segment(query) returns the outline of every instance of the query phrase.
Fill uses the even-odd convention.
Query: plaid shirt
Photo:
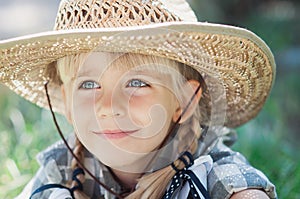
[[[207,184],[208,190],[212,199],[224,199],[229,198],[235,192],[251,188],[260,189],[265,191],[271,199],[277,199],[275,187],[262,172],[252,167],[240,153],[232,151],[227,145],[232,144],[235,140],[236,136],[235,132],[224,127],[215,127],[210,129],[203,141],[199,142],[198,156],[210,155],[213,161],[212,168],[207,176]],[[70,167],[72,156],[61,140],[38,155],[38,160],[41,165],[41,167],[33,179],[27,185],[22,192],[17,198],[23,199],[28,198],[34,190],[45,184],[53,183],[64,184],[72,178],[72,170]],[[109,170],[103,165],[90,153],[86,149],[84,164],[99,180],[103,182],[109,187],[116,192],[122,192],[122,189],[112,176]],[[101,187],[86,174],[86,179],[83,185],[84,192],[93,199],[106,198],[113,198],[115,197]],[[47,190],[39,194],[37,198],[48,198],[52,190]],[[74,147],[74,135],[68,139],[70,145]]]

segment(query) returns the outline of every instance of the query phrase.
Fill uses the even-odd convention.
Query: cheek
[[[74,99],[73,104],[71,104],[72,115],[77,116],[81,116],[79,117],[83,118],[87,115],[85,114],[89,114],[93,108],[93,101],[91,100],[82,100],[78,98],[76,99]]]
[[[84,132],[88,127],[91,122],[96,122],[95,116],[94,103],[94,96],[83,96],[77,93],[74,93],[71,100],[69,105],[70,107],[72,120],[73,122],[73,126],[80,132]]]
[[[77,115],[76,110],[79,112],[87,112],[93,110],[95,107],[96,96],[96,92],[90,91],[85,91],[87,92],[81,91],[77,91],[79,92],[74,92],[70,101],[72,106],[73,112]]]
[[[130,118],[131,119],[136,123],[145,127],[150,126],[152,122],[158,119],[162,121],[165,116],[165,109],[157,100],[152,97],[132,97],[128,102],[128,108],[127,112]]]
[[[151,105],[147,99],[136,97],[132,98],[128,101],[127,111],[126,109],[128,115],[132,121],[132,122],[136,123],[136,125],[143,127],[144,125],[148,125],[151,121],[151,117],[149,113],[150,113]]]
[[[156,98],[151,97],[153,98],[148,97],[150,98],[137,99],[133,99],[129,101],[128,112],[130,118],[133,123],[138,126],[144,129],[145,130],[143,135],[139,135],[143,137],[143,138],[160,134],[161,137],[161,135],[165,135],[171,122],[172,115],[170,113],[169,107],[165,106],[167,105],[161,102],[162,99]]]

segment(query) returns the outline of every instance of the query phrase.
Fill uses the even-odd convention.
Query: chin
[[[143,173],[149,170],[148,166],[153,157],[153,155],[148,153],[146,154],[137,153],[133,153],[121,151],[122,152],[116,153],[111,153],[111,152],[104,154],[102,153],[94,154],[99,160],[100,162],[109,167],[118,170],[125,172],[132,173]]]

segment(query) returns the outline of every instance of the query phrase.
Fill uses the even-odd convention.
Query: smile
[[[138,130],[129,131],[113,130],[103,130],[105,131],[97,132],[93,132],[94,134],[105,137],[107,139],[119,139],[129,136],[134,133],[138,131]]]

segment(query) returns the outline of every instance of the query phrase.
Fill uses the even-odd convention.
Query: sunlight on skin
[[[230,199],[269,199],[269,198],[266,193],[260,190],[254,189],[250,189],[242,191],[236,193],[232,195]]]

